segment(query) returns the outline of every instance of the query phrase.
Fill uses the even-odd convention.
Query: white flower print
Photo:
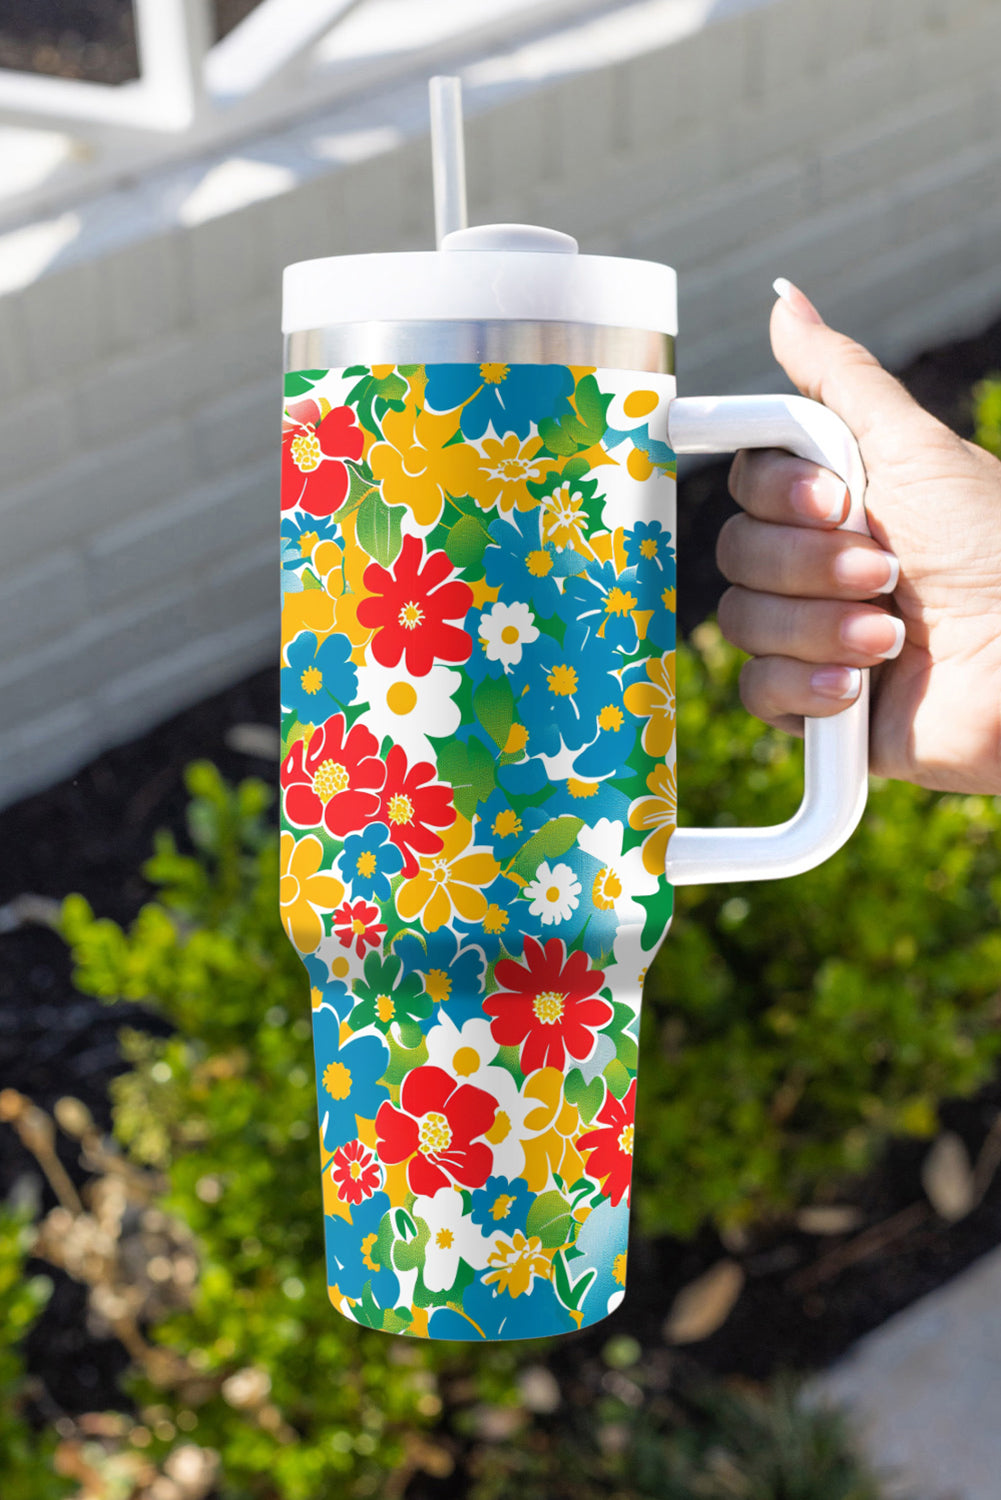
[[[479,627],[479,635],[486,643],[486,656],[488,660],[501,662],[506,673],[521,661],[523,645],[535,643],[539,636],[539,631],[534,622],[534,615],[527,604],[520,602],[508,604],[498,602],[482,614]]]
[[[523,893],[531,902],[530,911],[533,916],[542,916],[543,926],[552,925],[566,920],[578,906],[581,889],[580,883],[570,866],[561,863],[552,867],[544,860],[538,867],[535,880],[526,885]]]
[[[431,1292],[440,1292],[452,1286],[456,1277],[460,1257],[477,1270],[486,1266],[493,1243],[469,1217],[463,1215],[463,1199],[460,1191],[449,1184],[441,1188],[432,1196],[417,1196],[412,1209],[413,1217],[423,1220],[428,1226],[430,1237],[426,1248],[423,1272],[425,1285]]]
[[[436,764],[437,754],[426,735],[429,729],[441,737],[453,734],[460,725],[461,711],[452,698],[462,682],[462,673],[437,664],[425,676],[415,677],[408,673],[402,661],[394,668],[386,668],[373,661],[369,650],[366,654],[367,664],[359,669],[357,701],[369,704],[359,720],[381,741],[387,734],[394,743],[403,747],[411,764],[421,759]]]

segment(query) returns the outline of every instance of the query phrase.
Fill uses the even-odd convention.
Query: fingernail
[[[842,644],[864,655],[886,660],[895,659],[902,651],[905,639],[905,627],[902,619],[886,614],[849,615],[842,623],[839,634]]]
[[[845,667],[829,667],[819,669],[812,673],[810,680],[811,689],[820,696],[846,701],[853,700],[858,696],[862,684],[861,669]]]
[[[796,316],[805,321],[822,324],[823,320],[818,311],[800,289],[784,277],[778,277],[773,283],[774,292]]]
[[[829,471],[825,470],[813,477],[794,480],[789,491],[791,508],[799,515],[806,519],[837,524],[844,518],[849,500],[848,490],[842,481]]]
[[[890,553],[855,547],[840,553],[835,559],[833,567],[836,582],[843,586],[863,592],[886,594],[893,593],[899,579],[900,568],[898,559]]]

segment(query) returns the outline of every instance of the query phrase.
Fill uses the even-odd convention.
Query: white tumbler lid
[[[446,236],[439,251],[386,253],[323,258],[296,263],[285,269],[283,283],[283,333],[291,333],[331,326],[367,322],[429,321],[476,322],[499,321],[559,322],[677,334],[676,274],[669,266],[647,261],[579,254],[577,242],[568,234],[528,225],[491,225],[459,230]]]

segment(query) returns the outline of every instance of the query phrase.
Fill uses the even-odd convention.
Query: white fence
[[[313,255],[432,245],[426,75],[445,66],[463,76],[472,221],[541,221],[576,235],[584,249],[667,260],[680,270],[680,386],[690,394],[778,385],[765,333],[775,275],[797,279],[829,317],[894,361],[981,326],[1001,308],[1001,7],[996,0],[642,0],[521,15],[519,34],[505,0],[502,37],[454,31],[408,66],[405,28],[423,7],[410,0],[366,0],[317,45],[346,90],[349,57],[359,58],[357,91],[215,144],[85,195],[67,168],[67,193],[0,236],[0,802],[68,773],[101,750],[277,656],[277,525],[280,267]],[[122,131],[83,170],[111,169]],[[164,146],[151,131],[128,148]],[[488,7],[463,4],[485,27]]]

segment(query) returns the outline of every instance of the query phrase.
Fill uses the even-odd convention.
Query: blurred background
[[[273,788],[277,767],[275,529],[282,266],[312,256],[433,246],[427,77],[452,72],[463,81],[471,222],[538,222],[576,235],[583,251],[669,261],[679,272],[678,388],[691,395],[785,388],[766,341],[774,276],[799,283],[832,323],[866,342],[943,420],[997,452],[1001,443],[1001,6],[993,0],[94,0],[0,0],[0,1141],[0,1461],[5,1499],[324,1500],[329,1496],[702,1496],[756,1500],[997,1500],[1001,1327],[1000,804],[876,785],[862,831],[833,862],[788,886],[680,891],[673,935],[646,982],[629,1295],[607,1324],[547,1345],[427,1346],[349,1325],[327,1306],[313,1151],[315,1107],[302,975],[277,922]],[[716,632],[713,539],[727,510],[724,463],[684,471],[679,508],[679,751],[684,822],[787,816],[801,775],[797,748],[737,708],[737,659]]]

